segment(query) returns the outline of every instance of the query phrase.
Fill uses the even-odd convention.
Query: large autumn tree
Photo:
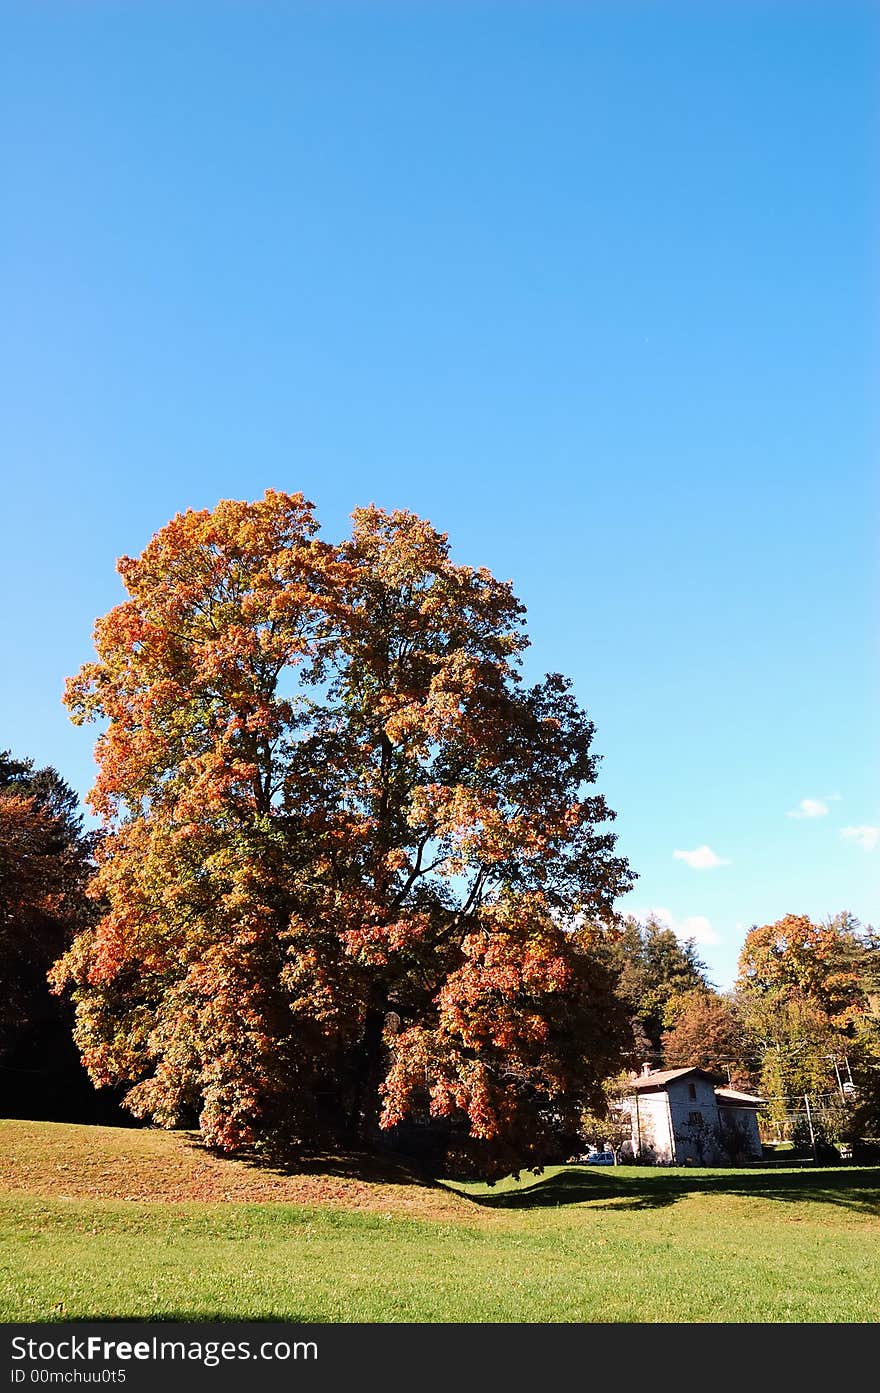
[[[370,1144],[379,1134],[439,1124],[485,1175],[553,1156],[618,1063],[628,1030],[602,928],[573,934],[568,924],[610,922],[613,900],[633,883],[607,824],[614,815],[595,791],[594,727],[558,674],[527,688],[518,669],[525,645],[523,610],[506,581],[451,560],[446,538],[412,513],[358,509],[350,536],[338,546],[319,539],[312,507],[301,496],[269,491],[262,500],[179,515],[154,537],[140,558],[118,563],[129,597],[95,626],[96,657],[68,685],[66,699],[74,721],[102,720],[92,805],[105,823],[93,891],[108,907],[97,926],[83,932],[55,970],[56,985],[74,991],[79,1048],[96,1083],[126,1083],[131,1111],[169,1126],[198,1118],[206,1140],[222,1149],[332,1138]]]

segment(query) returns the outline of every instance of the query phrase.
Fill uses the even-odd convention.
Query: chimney
[[[647,1061],[642,1063],[642,1075],[644,1076],[649,1075],[652,1071],[652,1067],[651,1062]]]

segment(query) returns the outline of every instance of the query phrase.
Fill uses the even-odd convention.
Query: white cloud
[[[802,798],[796,809],[789,810],[786,816],[797,819],[813,819],[828,816],[829,810],[826,800],[811,798]]]
[[[678,937],[685,939],[694,939],[697,943],[708,944],[718,944],[720,940],[719,936],[712,926],[710,920],[705,916],[697,915],[684,918],[679,925],[673,924],[672,926]]]
[[[666,907],[653,906],[646,909],[629,911],[634,917],[642,922],[649,918],[654,918],[665,928],[672,930],[679,939],[684,940],[693,939],[698,943],[709,945],[719,944],[721,940],[706,916],[700,915],[687,916],[677,919]]]
[[[873,851],[880,843],[880,827],[868,825],[844,827],[840,833],[841,837],[855,843],[867,852]]]
[[[691,851],[677,849],[673,851],[673,857],[683,861],[693,869],[707,869],[730,864],[729,860],[718,856],[708,845],[702,845]]]

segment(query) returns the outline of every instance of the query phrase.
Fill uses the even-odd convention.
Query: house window
[[[689,1098],[692,1100],[696,1100],[697,1095],[696,1086],[692,1081],[688,1086],[689,1092]]]
[[[702,1124],[703,1120],[703,1114],[699,1111],[690,1111],[688,1117],[689,1126],[698,1126]]]

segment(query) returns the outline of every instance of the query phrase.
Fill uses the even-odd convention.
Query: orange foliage
[[[350,538],[336,546],[319,539],[312,506],[300,496],[270,491],[257,503],[222,502],[215,510],[183,513],[156,534],[141,557],[118,563],[129,598],[95,626],[96,657],[66,687],[72,719],[107,722],[97,744],[99,773],[90,801],[106,825],[93,890],[109,907],[98,926],[80,937],[56,969],[56,984],[74,989],[79,1040],[94,1079],[128,1083],[131,1109],[169,1125],[196,1115],[211,1143],[231,1150],[270,1138],[313,1140],[326,1131],[369,1138],[380,1117],[387,1128],[431,1111],[506,1159],[546,1154],[582,1095],[594,1092],[623,1040],[600,944],[589,952],[558,925],[579,912],[608,920],[613,900],[633,879],[605,826],[613,816],[602,797],[585,793],[596,774],[592,725],[559,675],[524,690],[517,665],[524,646],[523,611],[508,583],[450,560],[447,539],[411,513],[358,509]],[[421,1093],[410,1086],[416,1057],[424,1064]],[[382,1025],[392,1014],[402,1025],[393,1039]]]

